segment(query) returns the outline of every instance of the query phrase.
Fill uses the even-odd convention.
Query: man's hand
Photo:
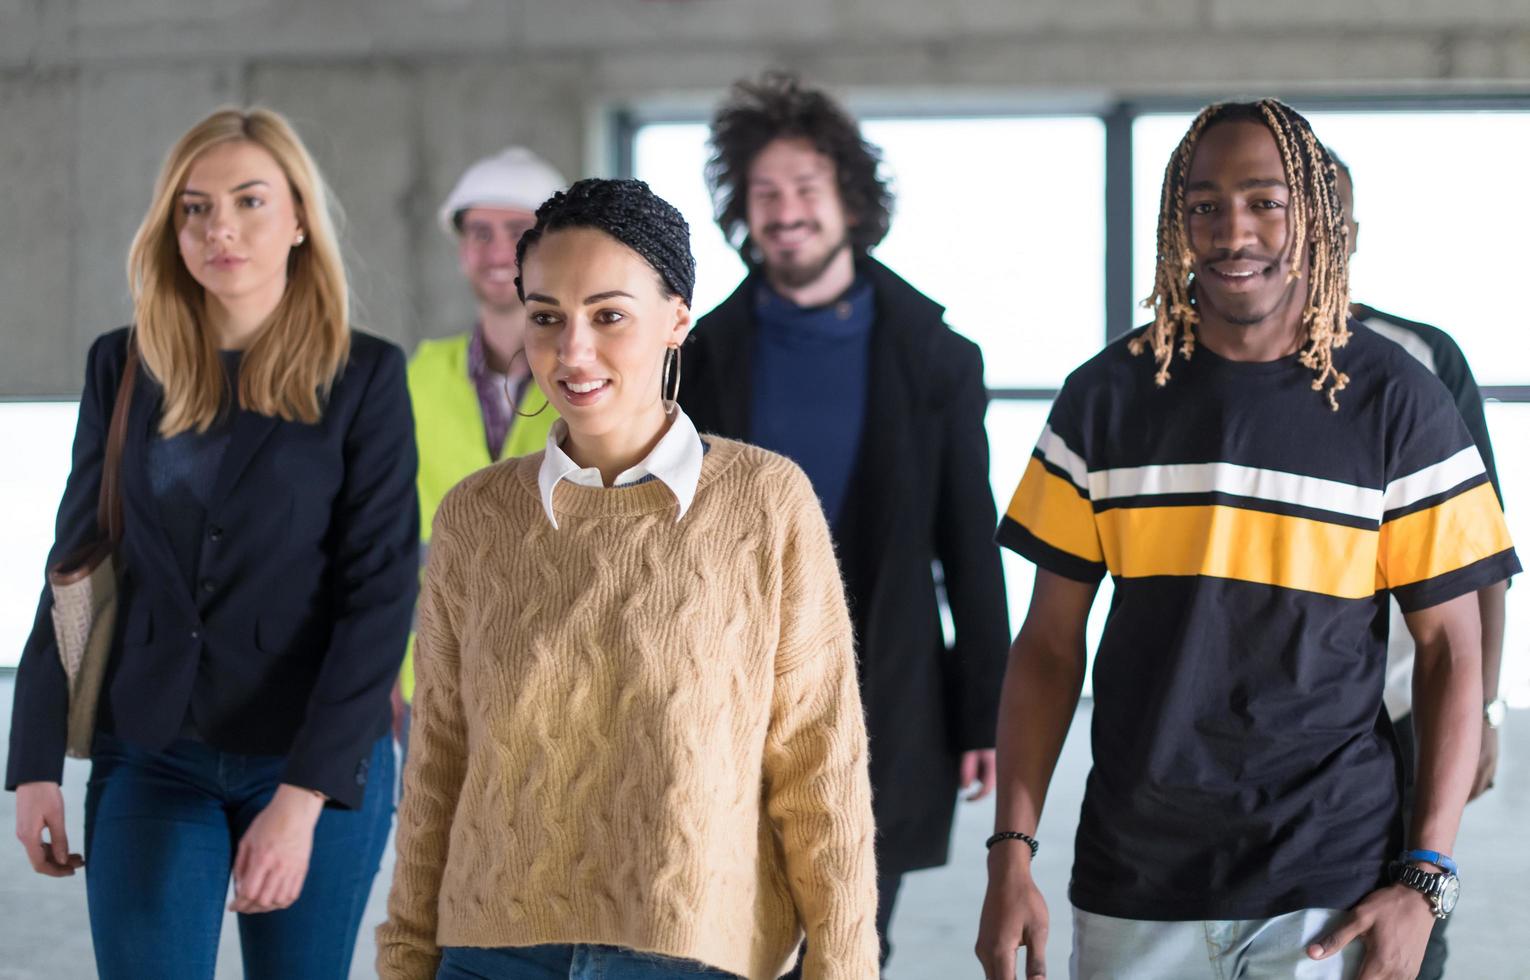
[[[980,800],[991,794],[995,787],[997,774],[996,749],[983,749],[964,752],[961,757],[960,770],[960,787],[963,791],[978,785],[966,798],[970,803]]]
[[[1494,786],[1499,749],[1499,731],[1484,724],[1482,731],[1478,762],[1469,800],[1474,800]]]
[[[26,851],[29,862],[37,873],[55,877],[71,876],[85,863],[82,855],[70,853],[65,828],[64,803],[59,783],[51,782],[20,783],[16,791],[16,834]],[[47,829],[48,841],[43,839],[43,829]]]
[[[983,967],[985,980],[1014,980],[1019,947],[1026,948],[1024,980],[1040,980],[1046,976],[1045,960],[1049,921],[1046,903],[1031,875],[1029,848],[1022,841],[1003,841],[990,850],[988,861],[989,876],[975,952]]]
[[[1374,891],[1365,897],[1333,931],[1308,947],[1307,955],[1314,960],[1326,959],[1338,953],[1352,942],[1358,940],[1366,946],[1366,953],[1356,980],[1416,980],[1430,934],[1436,920],[1429,900],[1419,892],[1399,883]]]
[[[254,820],[240,840],[234,867],[235,897],[228,907],[232,911],[244,914],[268,912],[288,907],[299,898],[310,859],[314,828],[322,811],[324,800],[307,789],[282,783],[271,801]]]

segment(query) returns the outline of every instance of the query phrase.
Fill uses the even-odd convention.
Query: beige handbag
[[[114,633],[117,607],[117,574],[113,555],[122,538],[121,457],[138,363],[137,345],[130,336],[126,364],[113,409],[103,463],[97,513],[98,537],[76,554],[50,569],[48,577],[53,598],[52,617],[58,650],[68,681],[69,696],[67,754],[75,758],[89,758],[100,692]]]

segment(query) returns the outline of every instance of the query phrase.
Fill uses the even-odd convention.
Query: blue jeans
[[[611,946],[555,944],[525,947],[490,948],[444,947],[435,980],[666,980],[695,977],[701,980],[737,980],[737,976],[696,962]]]
[[[85,816],[87,898],[98,972],[102,980],[154,977],[160,980],[210,980],[213,976],[233,861],[240,838],[275,793],[286,758],[225,753],[197,741],[178,740],[162,751],[145,750],[105,733],[96,734]],[[348,974],[363,911],[382,856],[392,817],[394,758],[390,736],[374,746],[367,789],[358,811],[326,806],[315,828],[310,863],[299,900],[285,910],[238,916],[244,974],[250,980],[334,980]]]

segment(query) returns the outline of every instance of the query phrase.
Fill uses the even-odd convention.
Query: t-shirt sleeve
[[[1069,387],[1065,385],[1050,413],[1048,421],[995,534],[998,543],[1051,572],[1083,583],[1098,583],[1106,573],[1106,565],[1090,496],[1086,452]]]
[[[1391,439],[1378,554],[1378,583],[1392,592],[1405,613],[1427,608],[1506,579],[1520,571],[1520,565],[1482,455],[1441,385],[1415,385],[1410,393],[1398,430]]]

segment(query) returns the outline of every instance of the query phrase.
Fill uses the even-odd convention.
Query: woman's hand
[[[311,790],[282,783],[271,801],[254,820],[240,840],[234,867],[235,897],[228,907],[232,911],[244,914],[268,912],[290,907],[300,895],[310,859],[314,828],[323,809],[324,798]]]
[[[72,876],[84,863],[84,857],[69,852],[65,826],[64,803],[60,785],[53,782],[31,782],[18,785],[16,792],[16,832],[35,871],[41,874],[57,877]],[[48,832],[48,841],[43,840],[43,829]]]

